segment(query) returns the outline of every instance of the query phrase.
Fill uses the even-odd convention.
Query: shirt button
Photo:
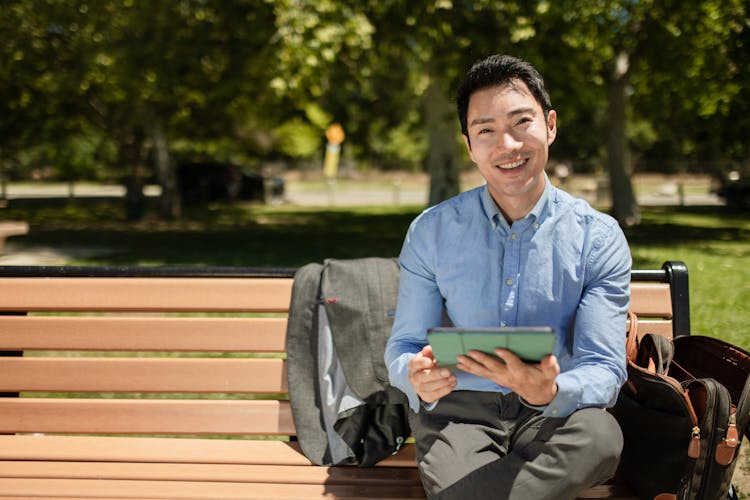
[[[513,285],[513,280],[509,278],[506,280],[506,284],[509,286]]]
[[[552,409],[550,412],[552,415],[556,415],[558,413],[558,409],[554,408],[556,409]]]
[[[539,229],[539,225],[540,224],[536,223],[533,225],[534,229]]]
[[[511,240],[515,240],[517,239],[517,235],[516,233],[512,233],[511,236]]]

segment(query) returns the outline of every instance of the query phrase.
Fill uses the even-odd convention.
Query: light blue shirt
[[[400,256],[400,284],[395,323],[385,351],[385,358],[391,384],[405,393],[413,410],[419,411],[420,401],[408,379],[408,361],[425,346],[427,328],[442,325],[444,312],[454,325],[470,327],[508,326],[552,326],[558,334],[555,351],[561,370],[556,380],[559,391],[549,405],[541,408],[546,416],[563,417],[582,407],[612,407],[626,378],[625,346],[626,316],[630,300],[631,255],[624,234],[614,219],[593,209],[589,204],[555,187],[546,179],[546,188],[537,204],[526,217],[509,224],[500,212],[485,186],[470,190],[426,210],[411,223]],[[510,390],[490,381],[458,370],[456,390],[498,391],[506,393]]]

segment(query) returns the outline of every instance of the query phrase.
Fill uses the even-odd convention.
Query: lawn
[[[690,275],[690,297],[692,321],[692,333],[719,337],[750,350],[750,332],[747,328],[750,312],[746,305],[750,300],[750,269],[747,264],[750,256],[750,222],[742,214],[731,214],[720,211],[716,208],[683,208],[653,208],[645,211],[642,225],[626,230],[636,268],[650,268],[659,266],[664,260],[681,260],[687,264]]]

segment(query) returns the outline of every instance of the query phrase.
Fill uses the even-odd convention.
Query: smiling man
[[[549,148],[557,135],[557,119],[541,76],[529,63],[513,57],[494,54],[471,67],[457,93],[458,114],[468,153],[486,180],[486,185],[461,194],[423,212],[409,227],[399,260],[401,269],[396,320],[385,354],[391,383],[407,394],[411,409],[410,421],[417,445],[417,458],[423,484],[429,498],[573,499],[582,491],[611,477],[617,468],[623,440],[618,424],[603,408],[612,406],[626,377],[624,345],[631,262],[627,241],[615,220],[552,185],[545,172]],[[508,350],[496,349],[497,358],[477,351],[458,356],[456,372],[437,365],[426,336],[427,329],[447,323],[463,327],[550,326],[558,333],[555,352],[534,364],[524,362]]]

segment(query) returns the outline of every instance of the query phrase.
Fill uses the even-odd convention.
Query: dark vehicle
[[[284,180],[278,177],[267,178],[245,167],[231,163],[217,162],[196,162],[182,164],[177,168],[178,188],[184,205],[197,205],[220,201],[255,201],[266,202],[268,198],[279,199],[283,197],[285,188]]]
[[[733,170],[718,178],[715,190],[716,194],[724,200],[728,208],[735,210],[750,210],[750,173],[749,168],[743,171],[737,170]]]

